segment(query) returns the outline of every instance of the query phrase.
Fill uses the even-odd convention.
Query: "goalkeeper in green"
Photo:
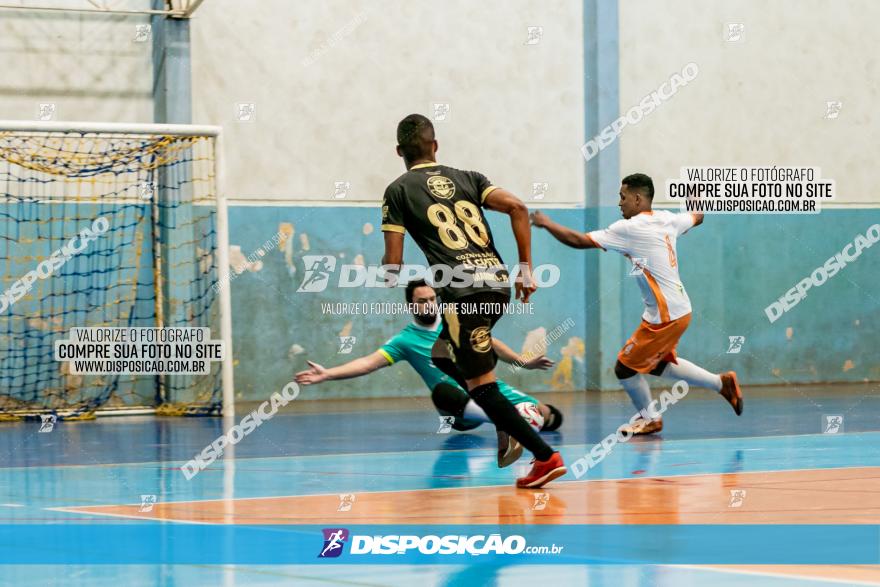
[[[296,374],[296,383],[303,385],[317,384],[326,381],[359,377],[402,361],[409,362],[431,391],[432,401],[440,415],[452,417],[451,428],[461,431],[469,430],[491,420],[466,392],[461,383],[446,373],[455,373],[454,368],[441,370],[432,359],[431,350],[440,334],[442,324],[437,308],[435,290],[423,280],[414,280],[407,284],[405,295],[407,302],[413,310],[411,323],[374,352],[339,366],[327,368],[308,360],[310,368]],[[562,422],[562,413],[552,405],[545,404],[500,380],[498,380],[499,391],[512,403],[527,422],[537,431],[550,431],[558,429]],[[542,355],[531,358],[521,357],[497,339],[493,339],[494,349],[502,360],[519,365],[523,368],[547,370],[554,365],[553,361]],[[516,461],[519,455],[499,448],[498,466],[503,468]]]

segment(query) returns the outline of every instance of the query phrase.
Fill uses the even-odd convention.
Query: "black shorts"
[[[498,358],[493,348],[491,329],[504,313],[510,300],[510,290],[479,292],[456,300],[455,304],[445,306],[442,316],[443,326],[438,342],[445,343],[448,357],[452,359],[461,375],[465,379],[472,379],[494,370]]]

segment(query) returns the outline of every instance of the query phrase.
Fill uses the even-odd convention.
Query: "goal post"
[[[0,420],[55,413],[60,418],[86,418],[101,414],[233,415],[234,410],[227,209],[223,185],[221,127],[189,125],[0,121],[0,262],[3,272],[0,284]],[[224,341],[224,360],[211,363],[207,374],[111,374],[81,375],[54,356],[55,341],[68,339],[72,327],[208,327],[214,340]]]

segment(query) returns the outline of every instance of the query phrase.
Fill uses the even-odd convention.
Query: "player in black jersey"
[[[413,114],[400,121],[397,130],[397,153],[403,158],[407,171],[388,186],[384,195],[381,225],[385,240],[384,265],[400,266],[403,259],[404,233],[409,232],[427,258],[433,270],[445,273],[438,281],[448,284],[436,288],[444,305],[442,338],[446,344],[435,347],[439,353],[444,350],[466,382],[468,393],[495,424],[499,438],[499,465],[515,462],[524,447],[535,455],[533,467],[527,476],[517,479],[517,487],[537,488],[566,473],[562,458],[524,421],[515,408],[499,391],[494,370],[497,358],[492,346],[491,330],[510,301],[510,277],[495,247],[483,208],[508,214],[519,252],[520,274],[515,281],[516,298],[525,303],[536,289],[531,276],[530,226],[527,207],[511,193],[495,186],[481,173],[457,170],[436,162],[437,143],[432,123],[423,115]],[[443,369],[443,361],[437,356],[435,363]]]

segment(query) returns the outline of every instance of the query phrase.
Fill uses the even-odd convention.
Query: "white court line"
[[[338,492],[330,493],[304,494],[248,497],[222,498],[176,501],[164,501],[159,503],[175,505],[233,501],[252,501],[276,499],[287,499],[305,497],[324,497],[339,496]],[[509,483],[502,484],[479,485],[455,487],[436,487],[428,488],[357,491],[351,492],[357,495],[385,494],[391,493],[481,489],[504,487],[510,487]],[[46,510],[114,516],[131,517],[142,520],[164,520],[167,518],[155,518],[132,516],[90,511],[81,508],[136,506],[141,505],[136,503],[128,504],[76,505],[48,508],[42,508]],[[783,472],[793,472],[827,470],[876,469],[880,472],[880,467],[861,466],[851,467],[833,467],[820,469],[810,468],[779,470],[774,469],[743,472],[738,472],[737,475],[761,474]],[[609,481],[631,481],[634,477],[622,477],[624,478],[574,480],[562,481],[557,479],[554,483],[566,485],[604,482]],[[679,478],[720,475],[724,473],[694,473],[677,475],[663,475],[647,477],[637,477],[644,479],[653,479],[674,477]]]
[[[85,514],[100,516],[137,520],[149,522],[174,523],[204,525],[226,525],[226,522],[206,522],[172,518],[166,518],[144,517],[127,514],[83,511],[74,508],[79,507],[96,507],[94,506],[72,506],[66,507],[41,508],[47,511],[55,511],[80,515]],[[161,502],[164,503],[187,503],[185,502]],[[113,508],[119,506],[109,506]],[[96,506],[100,508],[105,506]]]
[[[332,453],[316,455],[290,455],[255,457],[244,457],[236,458],[236,462],[244,462],[264,460],[297,459],[329,459],[341,457],[431,454],[485,450],[491,450],[491,447],[475,448],[417,450],[401,451],[346,453]],[[736,440],[759,439],[770,439],[812,437],[847,437],[852,438],[876,435],[880,435],[880,430],[854,433],[832,434],[819,433],[784,435],[728,437],[702,439],[698,438],[663,440],[664,445],[675,443],[682,444],[697,442],[718,443]],[[172,469],[179,469],[179,467],[169,467],[169,461],[137,461],[124,463],[79,464],[7,467],[0,467],[0,473],[9,470],[25,470],[79,468],[141,466],[149,465]],[[574,444],[568,445],[562,444],[557,447],[575,451],[578,447],[591,448],[596,444]],[[777,469],[782,471],[797,470],[817,470],[815,469]],[[854,468],[852,467],[823,467],[822,469]],[[632,446],[648,445],[642,441]],[[663,475],[660,477],[675,476],[681,475]],[[755,447],[756,451],[762,447]],[[641,476],[638,478],[650,478]]]
[[[838,579],[796,574],[789,574],[778,572],[730,569],[728,568],[706,567],[697,565],[659,565],[671,568],[682,568],[706,571],[729,574],[741,575],[764,576],[818,582],[849,585],[868,585],[873,586],[880,585],[880,581],[871,582],[867,581]],[[822,566],[863,566],[861,565],[819,565]],[[808,565],[792,565],[795,566],[810,566]],[[788,566],[786,565],[773,565],[776,566]]]

